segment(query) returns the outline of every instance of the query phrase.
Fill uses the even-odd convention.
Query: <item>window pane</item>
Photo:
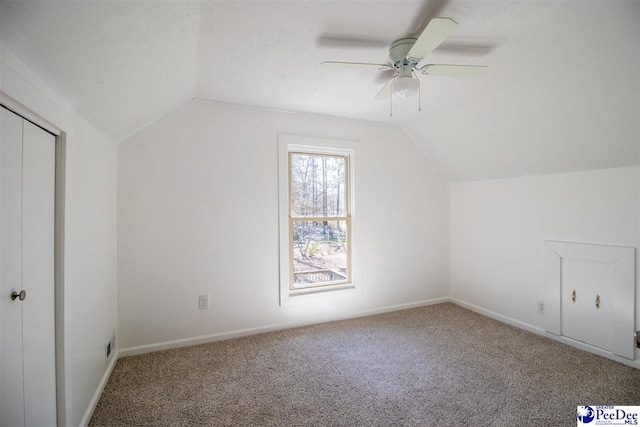
[[[310,217],[345,216],[345,173],[346,157],[298,153],[291,153],[290,160],[291,175],[290,184],[291,216],[298,217],[305,216]]]
[[[348,277],[348,269],[347,225],[346,221],[321,221],[317,222],[307,221],[293,221],[293,251],[294,255],[293,264],[294,280],[293,287],[327,282],[346,281]]]

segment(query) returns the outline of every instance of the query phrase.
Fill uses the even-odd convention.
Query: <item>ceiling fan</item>
[[[417,72],[427,75],[434,75],[465,78],[476,78],[485,74],[489,67],[473,65],[428,64],[418,67],[418,64],[434,50],[457,29],[458,23],[449,18],[434,18],[428,24],[418,38],[401,38],[392,43],[389,50],[389,64],[362,63],[350,62],[324,61],[320,65],[329,66],[358,66],[375,68],[380,71],[395,70],[395,75],[384,85],[374,99],[379,100],[390,98],[394,95],[404,99],[420,91],[420,83]]]

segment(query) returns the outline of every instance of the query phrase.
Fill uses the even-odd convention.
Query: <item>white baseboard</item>
[[[362,311],[361,312],[302,321],[276,324],[213,334],[145,345],[124,348],[119,351],[119,357],[123,357],[176,348],[196,345],[219,341],[269,332],[335,321],[355,318],[424,306],[442,303],[450,301],[449,297],[442,297],[427,300]]]
[[[615,361],[640,370],[640,360],[631,360],[614,354],[610,352],[570,338],[553,334],[533,325],[508,317],[452,297],[448,299],[453,303],[488,317],[513,326],[551,339],[556,341]]]
[[[483,308],[453,297],[450,297],[450,301],[455,304],[491,318],[510,325],[541,335],[545,335],[546,331],[543,329],[494,312]]]
[[[105,372],[84,414],[81,420],[80,425],[82,427],[86,427],[91,419],[91,418],[96,407],[115,366],[117,361],[120,356],[117,348],[114,354],[113,353],[112,359],[109,363]]]

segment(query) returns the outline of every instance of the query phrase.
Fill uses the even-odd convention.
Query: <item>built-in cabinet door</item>
[[[587,343],[606,350],[613,351],[613,316],[612,267],[611,263],[605,263],[565,258],[562,262],[562,335]]]
[[[547,240],[545,244],[545,277],[544,286],[548,310],[543,319],[545,330],[554,334],[564,336],[608,351],[631,360],[635,358],[634,336],[635,326],[635,269],[636,249],[631,247],[557,241]]]
[[[54,205],[55,183],[55,137],[4,108],[0,108],[1,130],[0,171],[1,184],[0,215],[0,320],[0,425],[23,426],[56,425],[54,274]],[[25,299],[11,297],[13,293],[19,294],[25,291]]]

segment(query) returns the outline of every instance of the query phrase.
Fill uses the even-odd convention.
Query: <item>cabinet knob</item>
[[[11,295],[11,299],[14,300],[19,298],[22,302],[26,297],[26,291],[24,290],[22,290],[18,293],[14,291],[13,291]]]

